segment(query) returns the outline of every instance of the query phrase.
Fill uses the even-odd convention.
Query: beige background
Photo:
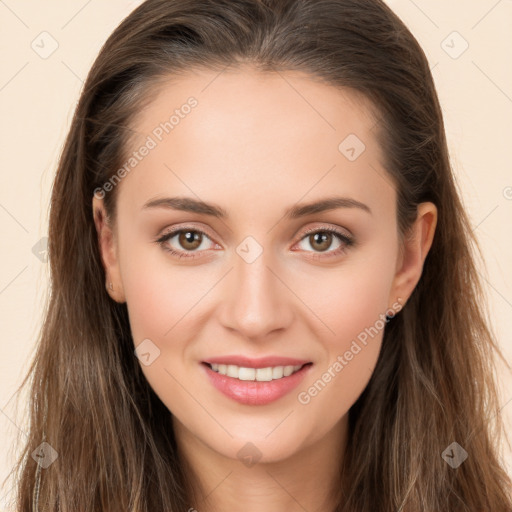
[[[47,290],[47,265],[41,252],[31,250],[46,233],[49,194],[58,156],[84,79],[104,41],[117,25],[141,1],[111,0],[26,1],[0,0],[0,41],[2,52],[0,75],[1,148],[0,155],[0,225],[1,229],[0,302],[1,333],[0,382],[0,482],[6,477],[14,462],[13,437],[23,434],[24,397],[17,413],[13,394],[28,366],[41,320],[43,298]],[[508,361],[512,361],[512,177],[509,145],[512,141],[512,0],[389,0],[389,4],[416,36],[428,56],[443,108],[453,166],[476,233],[481,242],[488,267],[487,274],[483,269],[494,328]],[[512,377],[510,371],[503,367],[498,376],[502,391],[501,403],[509,431],[512,424]],[[0,491],[0,511],[7,510],[12,482],[8,481]],[[508,469],[512,475],[511,448],[504,446]],[[58,44],[58,48],[49,56],[44,54]]]

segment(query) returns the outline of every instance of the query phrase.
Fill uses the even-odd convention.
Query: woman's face
[[[349,90],[339,90],[293,72],[263,74],[248,70],[190,73],[164,87],[131,126],[140,136],[128,149],[127,165],[120,181],[113,243],[108,238],[109,229],[97,219],[97,228],[103,233],[101,246],[109,281],[113,281],[112,297],[127,304],[134,343],[144,373],[151,387],[173,414],[176,429],[222,455],[239,459],[248,450],[262,462],[281,460],[317,443],[342,426],[349,410],[368,383],[377,362],[386,318],[398,313],[416,284],[433,234],[435,215],[426,213],[417,224],[418,241],[400,254],[396,218],[396,192],[382,164],[382,154],[374,136],[375,122],[362,98]],[[234,356],[253,361],[239,360],[226,377],[210,369],[204,362],[231,363]],[[290,377],[282,366],[297,366],[309,363]],[[94,210],[102,209],[102,201],[94,198]]]

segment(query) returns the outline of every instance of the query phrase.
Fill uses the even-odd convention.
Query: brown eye
[[[181,231],[178,237],[178,242],[183,249],[192,251],[197,249],[201,245],[202,239],[202,233],[195,231]]]
[[[208,249],[208,242],[210,242],[210,248],[214,244],[208,235],[197,229],[185,229],[187,228],[174,230],[162,236],[154,241],[161,245],[163,249],[169,252],[174,256],[182,258],[188,257],[193,258],[200,255],[200,254],[204,249]]]
[[[181,258],[191,258],[200,257],[208,248],[208,240],[214,246],[216,245],[210,237],[202,231],[197,229],[188,229],[177,229],[163,235],[154,241],[161,245],[163,249],[171,253],[173,256]],[[352,237],[341,232],[335,229],[325,228],[308,230],[303,236],[299,244],[309,243],[310,249],[302,248],[305,252],[314,253],[309,257],[322,257],[320,253],[326,253],[330,256],[337,256],[342,254],[346,249],[354,244]]]
[[[315,233],[310,235],[309,236],[309,241],[312,247],[319,252],[323,252],[327,250],[331,246],[333,237],[332,233],[327,232],[323,231],[319,231]]]
[[[300,248],[307,253],[313,253],[308,257],[317,258],[334,257],[342,254],[355,243],[352,237],[334,228],[327,227],[323,228],[310,229],[305,233],[299,243]]]

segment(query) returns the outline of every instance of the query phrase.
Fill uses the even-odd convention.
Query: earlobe
[[[432,202],[425,202],[418,205],[417,212],[417,217],[406,236],[400,249],[400,255],[390,296],[390,300],[397,296],[403,297],[405,301],[410,297],[421,277],[425,260],[433,242],[437,220],[437,208]]]
[[[113,228],[110,222],[103,203],[103,199],[93,197],[92,209],[94,222],[98,238],[98,245],[102,261],[106,276],[106,290],[113,300],[120,303],[125,302],[124,293],[120,274],[119,261]]]

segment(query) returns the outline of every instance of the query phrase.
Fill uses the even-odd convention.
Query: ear
[[[105,209],[103,199],[93,196],[92,208],[94,221],[98,237],[98,241],[100,253],[106,276],[106,289],[111,298],[117,302],[121,303],[125,302],[125,298],[122,283],[119,265],[118,249],[115,234],[108,216]],[[112,288],[108,285],[112,282]]]
[[[403,306],[414,290],[420,279],[423,269],[424,262],[431,247],[437,222],[437,208],[432,202],[425,202],[418,205],[417,212],[417,218],[404,238],[403,244],[400,248],[400,255],[397,262],[396,271],[389,299],[392,303],[399,298]]]

